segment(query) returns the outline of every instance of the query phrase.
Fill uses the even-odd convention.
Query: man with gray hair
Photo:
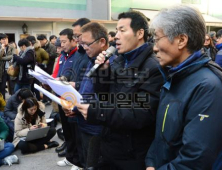
[[[222,89],[221,83],[222,79],[222,73],[206,54],[201,53],[202,44],[204,43],[205,33],[206,33],[204,20],[200,12],[188,6],[178,6],[171,8],[162,10],[153,20],[150,27],[154,30],[154,50],[161,66],[167,68],[165,79],[166,81],[161,90],[161,94],[157,117],[155,138],[148,152],[146,159],[146,164],[147,170],[207,170],[212,169],[212,166],[222,148],[222,136],[220,135],[222,127],[221,121],[222,117],[221,111]]]

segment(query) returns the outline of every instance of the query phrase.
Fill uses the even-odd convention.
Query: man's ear
[[[189,39],[187,35],[185,34],[180,34],[178,37],[178,49],[180,49],[180,50],[187,46],[188,40]]]
[[[142,39],[143,39],[144,35],[144,29],[141,29],[137,31],[137,35],[139,40]]]
[[[101,47],[104,47],[107,43],[106,39],[105,38],[101,38],[100,41]]]

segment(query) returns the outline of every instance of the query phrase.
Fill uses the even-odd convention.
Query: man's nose
[[[158,49],[156,45],[154,43],[153,49],[154,53],[157,53],[158,51]]]

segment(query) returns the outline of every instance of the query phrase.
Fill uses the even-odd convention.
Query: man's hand
[[[86,121],[87,119],[88,112],[89,104],[81,104],[77,103],[76,105],[78,110],[80,111],[83,116]]]
[[[104,70],[108,68],[109,66],[109,60],[106,61],[104,65],[103,62],[104,64],[105,59],[106,51],[102,51],[102,53],[100,53],[97,57],[95,61],[95,64],[101,64],[99,65],[103,64],[101,67],[99,68],[103,70]]]
[[[74,88],[75,88],[75,82],[69,82],[70,85]]]
[[[147,167],[146,170],[155,170],[155,168],[153,167]]]
[[[70,117],[74,117],[75,116],[75,112],[74,112],[70,109],[62,108],[65,114],[65,116]]]
[[[1,44],[2,49],[4,50],[5,48],[5,44]]]

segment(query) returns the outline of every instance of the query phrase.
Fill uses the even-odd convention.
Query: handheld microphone
[[[115,47],[111,46],[106,50],[105,60],[104,63],[115,53],[116,49]],[[100,65],[103,65],[101,64],[95,64],[86,75],[87,77],[91,77]]]

